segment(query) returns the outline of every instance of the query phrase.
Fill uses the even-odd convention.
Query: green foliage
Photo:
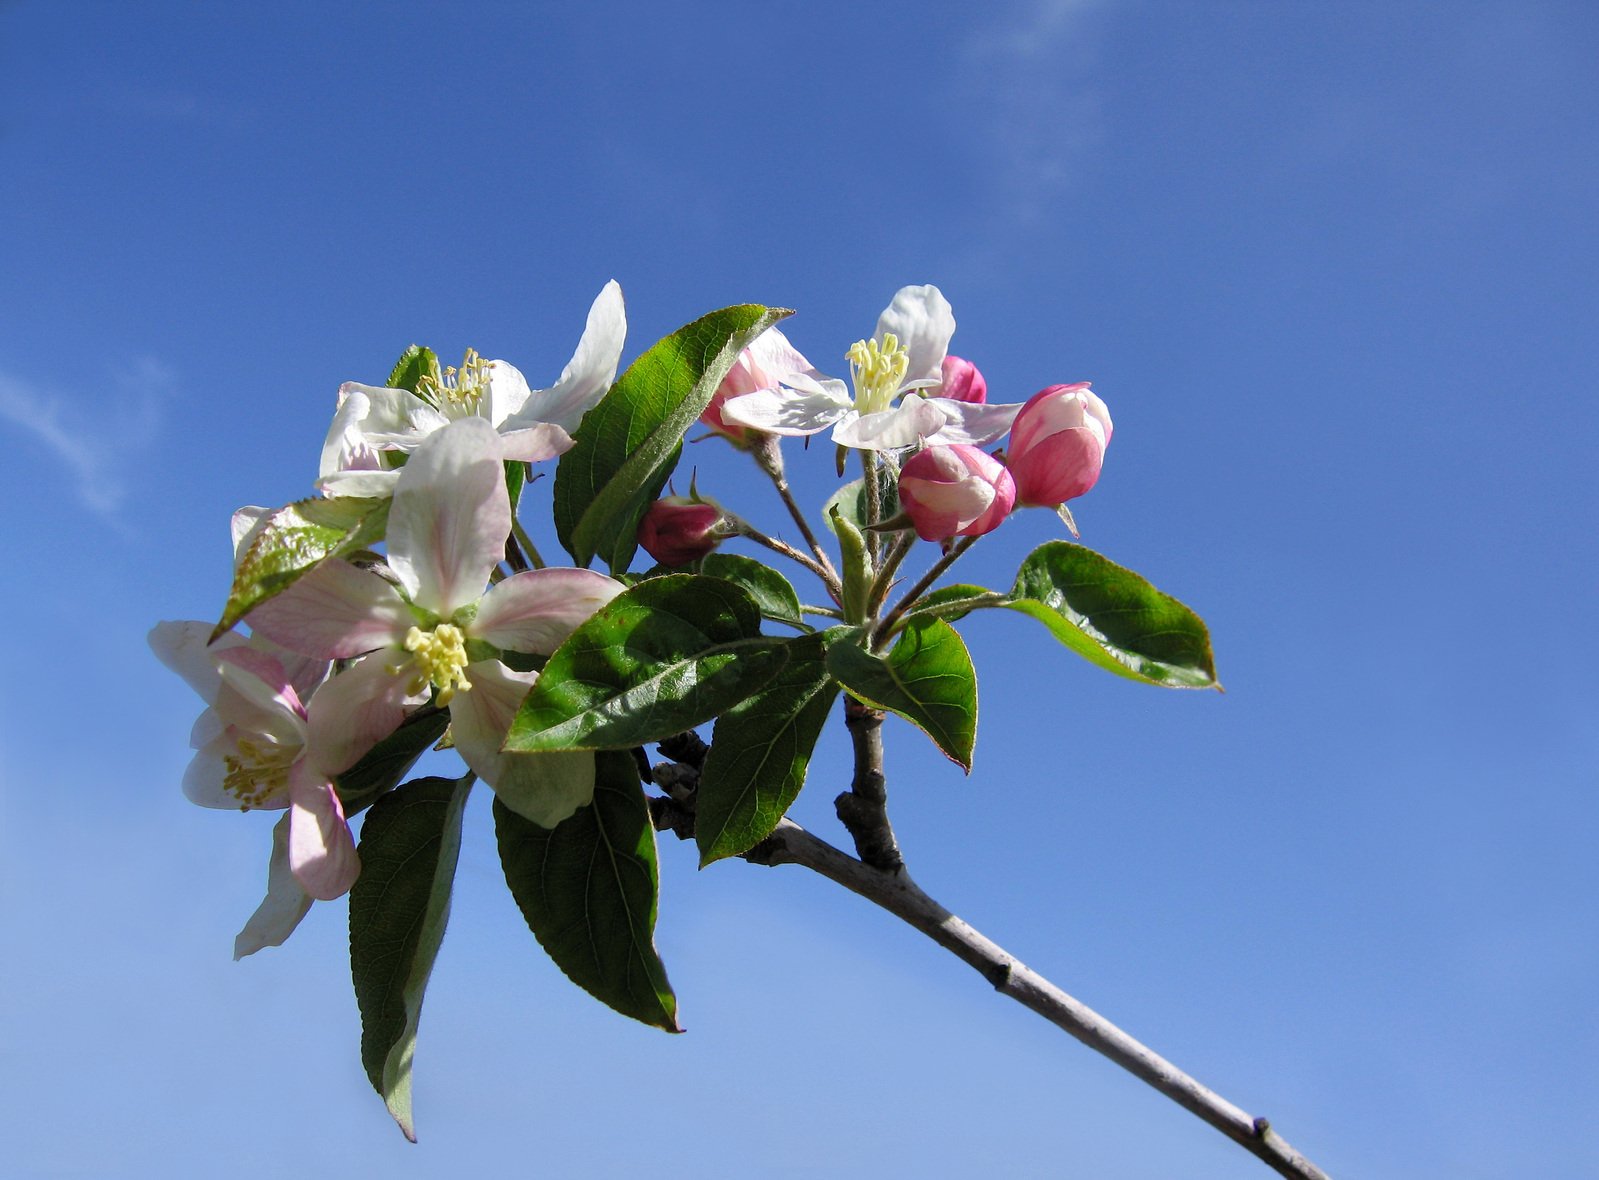
[[[946,755],[967,771],[971,769],[977,722],[977,689],[975,672],[968,651],[954,628],[936,618],[910,619],[888,653],[880,656],[852,643],[837,643],[826,652],[827,668],[851,695],[871,706],[893,712],[922,729]]]
[[[460,844],[463,811],[473,777],[469,775],[461,779],[427,778],[412,781],[382,797],[372,808],[363,825],[359,848],[362,870],[349,897],[350,949],[352,976],[362,1021],[361,1058],[369,1078],[407,1138],[415,1142],[411,1103],[411,1069],[424,991],[446,928]]]
[[[231,592],[212,639],[227,631],[251,609],[284,590],[324,559],[335,559],[379,543],[384,538],[390,501],[386,498],[318,497],[295,502],[270,513],[237,563]]]
[[[763,617],[805,630],[811,629],[803,620],[799,599],[792,585],[782,574],[756,559],[733,554],[711,553],[702,558],[699,570],[702,574],[732,582],[746,590],[757,604]]]
[[[788,810],[804,783],[809,759],[839,688],[828,672],[825,652],[830,641],[852,633],[849,628],[834,628],[825,633],[790,640],[789,659],[779,674],[760,692],[719,716],[698,786],[695,831],[702,867],[719,859],[743,853],[770,834]]]
[[[1184,604],[1156,589],[1142,577],[1083,546],[1063,541],[1044,543],[1023,561],[1009,601],[1000,604],[1040,620],[1066,647],[1118,675],[1168,688],[1218,688],[1208,630],[1202,620]]]
[[[841,607],[846,623],[860,624],[866,621],[873,578],[873,566],[863,533],[845,513],[839,505],[830,501],[826,508],[828,524],[840,541],[842,597]]]
[[[660,492],[675,465],[684,434],[706,407],[742,349],[790,312],[756,305],[739,305],[712,312],[656,343],[628,368],[602,400],[585,415],[574,446],[559,460],[554,487],[554,519],[559,540],[579,566],[587,566],[598,555],[615,574],[627,570],[637,547],[636,534],[643,513]]]
[[[675,998],[653,941],[658,891],[654,829],[632,756],[620,751],[596,754],[595,801],[550,830],[527,821],[496,800],[493,808],[502,864],[510,890],[536,938],[559,967],[575,983],[626,1016],[677,1033]]]
[[[408,347],[396,363],[388,379],[387,387],[406,390],[413,393],[417,392],[422,378],[437,372],[439,366],[437,357],[433,350],[413,344]]]
[[[449,721],[448,712],[435,709],[423,709],[409,716],[395,732],[378,743],[352,767],[335,777],[337,792],[347,817],[369,807],[381,796],[395,787],[423,753],[443,736]]]
[[[649,579],[629,588],[583,624],[553,653],[512,723],[505,745],[506,750],[534,752],[579,749],[626,749],[682,732],[709,720],[760,689],[777,674],[787,659],[788,643],[760,635],[760,609],[748,592],[728,581],[691,573]]]
[[[940,588],[919,598],[914,608],[906,613],[905,619],[920,617],[935,617],[951,621],[962,619],[972,610],[987,606],[1003,605],[1003,597],[983,587],[971,584],[951,584]]]

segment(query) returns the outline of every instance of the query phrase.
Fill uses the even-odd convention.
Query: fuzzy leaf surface
[[[758,560],[741,555],[712,553],[704,557],[699,568],[701,573],[735,583],[747,591],[755,601],[764,617],[806,630],[810,627],[804,622],[798,597],[791,583],[778,571]]]

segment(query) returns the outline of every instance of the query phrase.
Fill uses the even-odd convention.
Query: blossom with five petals
[[[550,568],[518,573],[483,591],[511,530],[512,514],[492,424],[469,416],[450,423],[426,438],[398,473],[387,525],[387,560],[399,587],[377,573],[340,560],[324,561],[282,593],[256,607],[246,618],[254,631],[294,651],[322,659],[356,660],[320,690],[349,712],[368,710],[389,717],[410,695],[432,690],[437,704],[449,707],[454,744],[472,770],[514,811],[544,826],[552,826],[592,799],[594,768],[592,753],[515,754],[500,751],[506,732],[536,673],[514,671],[499,658],[503,651],[548,655],[580,624],[623,589],[623,584],[590,570]]]
[[[386,466],[384,452],[410,452],[449,422],[470,416],[486,420],[497,430],[496,453],[500,459],[536,462],[559,456],[572,446],[571,435],[585,412],[598,402],[614,381],[627,325],[620,287],[614,280],[606,284],[591,307],[579,345],[554,386],[533,392],[521,372],[504,360],[486,360],[469,350],[461,367],[425,376],[418,392],[348,383],[340,387],[338,407],[323,447],[317,486],[327,495],[383,497],[391,494],[399,471]]]
[[[786,436],[810,435],[832,426],[832,440],[842,446],[870,450],[903,450],[923,443],[983,445],[1005,433],[1021,405],[986,405],[940,396],[943,379],[942,366],[956,325],[950,305],[935,285],[901,287],[880,317],[873,339],[858,341],[845,353],[851,365],[854,394],[842,380],[800,373],[785,376],[779,389],[766,388],[728,399],[721,407],[721,417],[729,423]]]

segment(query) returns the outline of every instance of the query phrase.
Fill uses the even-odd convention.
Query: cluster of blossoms
[[[620,290],[611,282],[596,300],[573,358],[552,388],[533,392],[515,367],[469,353],[462,367],[423,374],[417,390],[343,385],[316,483],[325,496],[389,499],[384,557],[322,560],[285,590],[247,612],[248,638],[229,631],[213,641],[209,622],[164,622],[151,631],[150,645],[207,703],[191,735],[196,754],[183,780],[186,796],[205,807],[287,810],[276,829],[266,899],[237,938],[236,957],[285,940],[316,899],[333,899],[348,891],[361,870],[335,780],[420,709],[448,710],[451,741],[469,767],[507,806],[533,822],[551,828],[593,797],[594,762],[592,753],[514,754],[500,750],[510,722],[537,673],[515,670],[507,655],[545,656],[624,586],[603,574],[576,568],[501,569],[514,521],[504,462],[550,459],[572,446],[571,430],[613,383],[626,327]],[[233,518],[236,562],[244,559],[268,512],[246,507]]]
[[[986,379],[972,362],[947,352],[956,325],[950,305],[935,285],[903,287],[880,316],[874,336],[856,342],[844,353],[851,370],[851,383],[822,374],[774,327],[742,352],[701,421],[739,447],[750,448],[771,437],[810,436],[831,428],[831,438],[839,447],[872,452],[899,466],[898,493],[905,524],[926,541],[990,533],[1019,506],[1062,509],[1065,503],[1089,491],[1097,481],[1113,427],[1107,407],[1086,382],[1048,386],[1023,403],[989,404]],[[724,527],[720,510],[705,500],[672,497],[656,502],[640,531],[639,541],[661,564],[679,566],[704,555],[734,530]],[[1008,434],[1009,442],[993,454],[982,450]]]

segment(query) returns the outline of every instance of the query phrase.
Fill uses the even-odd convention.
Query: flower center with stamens
[[[441,707],[447,705],[457,690],[468,691],[472,686],[463,672],[468,662],[464,632],[452,624],[442,623],[427,633],[417,626],[411,627],[404,642],[405,651],[412,653],[415,673],[409,687],[411,692],[418,693],[430,684],[438,689],[437,702]]]
[[[467,349],[461,368],[450,366],[440,370],[435,362],[431,372],[418,379],[417,394],[434,405],[442,413],[451,419],[479,415],[487,396],[494,362],[484,359],[473,349]]]
[[[238,800],[242,810],[250,810],[270,802],[286,788],[290,768],[300,750],[280,746],[275,743],[241,738],[236,742],[236,753],[224,757],[225,772],[223,779],[223,789]]]
[[[886,410],[903,382],[908,369],[908,352],[893,333],[885,332],[882,341],[870,340],[857,341],[845,354],[851,365],[856,411],[863,415]]]

